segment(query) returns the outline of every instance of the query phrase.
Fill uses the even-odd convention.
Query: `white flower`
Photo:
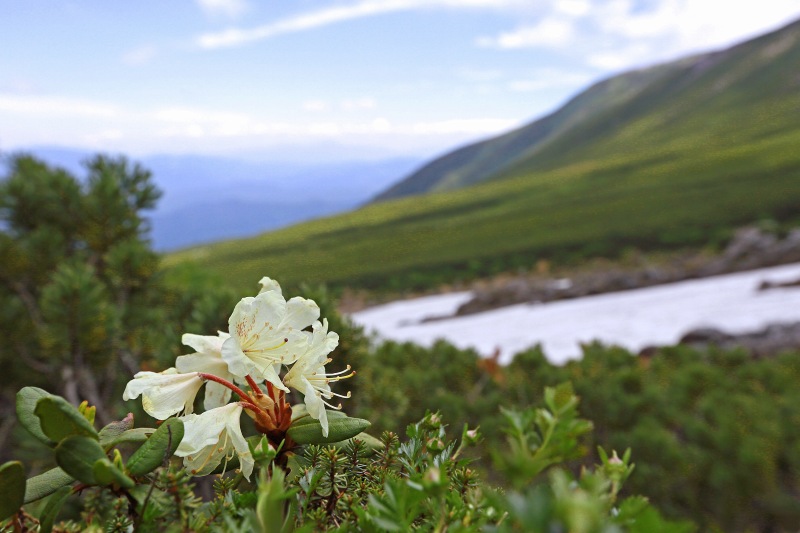
[[[297,296],[286,302],[279,290],[273,288],[253,297],[243,298],[236,306],[229,320],[230,338],[224,341],[220,352],[232,375],[243,377],[249,374],[256,378],[269,380],[276,388],[288,391],[280,380],[278,373],[281,364],[292,364],[306,350],[310,334],[302,330],[318,319],[320,311],[315,302]]]
[[[341,372],[326,374],[324,365],[332,360],[326,356],[338,346],[339,335],[334,332],[328,332],[327,319],[322,322],[316,322],[313,326],[313,333],[310,345],[308,349],[289,370],[284,378],[284,382],[289,386],[303,393],[306,407],[309,414],[312,418],[319,420],[322,427],[324,436],[328,436],[328,424],[325,406],[340,408],[327,403],[324,399],[331,399],[335,396],[345,398],[349,397],[349,393],[345,395],[337,394],[332,392],[329,383],[351,377],[354,373],[350,371],[350,366]]]
[[[229,371],[227,363],[221,358],[221,349],[224,341],[230,337],[229,333],[219,332],[218,336],[204,336],[192,334],[183,334],[182,339],[183,344],[195,349],[197,353],[176,357],[176,368],[180,373],[193,372],[201,372],[215,375],[229,382],[234,382],[234,375]],[[204,409],[209,410],[224,405],[230,400],[232,390],[219,383],[210,380],[206,386],[204,400]]]
[[[184,465],[192,475],[200,476],[210,474],[222,461],[226,463],[238,454],[240,467],[244,476],[249,480],[254,467],[254,460],[240,427],[240,418],[243,408],[239,403],[231,403],[196,415],[192,414],[182,417],[184,425],[184,436],[175,454],[184,458]]]
[[[180,374],[175,368],[170,368],[160,373],[148,372],[138,372],[127,385],[123,394],[123,400],[130,400],[142,395],[142,405],[145,411],[156,419],[163,420],[182,411],[192,413],[195,398],[204,381],[196,373]]]

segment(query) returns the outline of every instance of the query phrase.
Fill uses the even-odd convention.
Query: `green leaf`
[[[24,502],[26,487],[26,481],[24,468],[21,462],[17,461],[11,461],[3,464],[0,468],[0,521],[4,520],[14,515],[22,506]]]
[[[172,456],[183,438],[184,432],[183,421],[177,418],[170,418],[164,421],[156,431],[129,459],[126,466],[130,474],[136,476],[144,475],[154,470],[163,464],[164,460]]]
[[[42,442],[50,446],[57,444],[47,437],[42,430],[39,417],[35,415],[34,411],[37,403],[41,399],[52,395],[45,390],[35,387],[24,387],[16,394],[16,411],[17,417],[21,425],[32,435]]]
[[[310,416],[306,411],[300,416],[292,418],[292,426],[300,426],[308,424],[316,424],[319,422]],[[339,418],[349,418],[346,414],[340,411],[336,410],[326,410],[328,420]]]
[[[125,432],[133,429],[134,423],[133,413],[129,413],[123,420],[112,422],[102,428],[98,434],[99,441],[102,447],[107,450],[111,448]]]
[[[370,422],[366,420],[357,418],[351,418],[346,417],[332,417],[329,421],[329,431],[327,436],[323,436],[322,427],[317,420],[303,418],[292,424],[286,433],[298,444],[312,444],[335,443],[354,437],[370,426]]]
[[[56,448],[55,453],[56,462],[65,472],[81,482],[94,485],[97,481],[94,475],[94,463],[101,459],[106,457],[105,452],[96,439],[81,435],[71,435],[62,440]]]
[[[39,533],[50,533],[60,510],[67,498],[71,495],[72,491],[70,487],[62,487],[56,491],[54,495],[48,500],[47,504],[39,517],[40,522]]]
[[[103,445],[104,449],[109,449],[119,444],[128,443],[143,443],[147,441],[150,436],[156,432],[156,428],[136,428],[125,431],[121,434],[110,440],[105,442],[101,441],[101,445]]]
[[[554,414],[558,415],[564,413],[578,404],[578,399],[575,395],[571,382],[564,382],[554,388],[548,387],[545,390],[545,402],[547,406]]]
[[[107,457],[103,457],[95,462],[93,466],[93,473],[97,484],[104,485],[114,485],[128,489],[135,486],[134,481],[127,476],[112,463]]]
[[[60,468],[54,468],[31,478],[27,481],[24,504],[33,502],[50,495],[66,485],[70,484],[76,480]]]
[[[39,417],[43,433],[52,441],[59,442],[70,435],[80,435],[98,439],[98,434],[92,425],[77,409],[64,399],[58,396],[49,395],[38,400],[34,412]]]
[[[345,448],[353,439],[357,439],[361,441],[365,444],[367,453],[371,454],[378,450],[384,449],[384,445],[381,440],[365,432],[361,432],[353,438],[344,440],[339,442],[331,443],[331,445],[337,448]]]

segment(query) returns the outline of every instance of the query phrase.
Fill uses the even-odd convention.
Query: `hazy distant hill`
[[[377,196],[377,201],[438,191],[452,190],[480,182],[594,160],[609,151],[628,156],[646,154],[660,143],[675,143],[688,135],[701,136],[700,142],[709,143],[711,134],[720,136],[712,142],[741,141],[736,132],[748,128],[746,124],[731,124],[732,129],[724,132],[720,118],[727,116],[744,116],[751,120],[763,120],[762,107],[796,92],[800,81],[798,69],[798,47],[799,21],[777,32],[726,50],[699,55],[646,69],[629,72],[598,82],[576,96],[555,112],[518,129],[491,139],[457,149],[426,164],[406,178]],[[783,127],[787,122],[776,116],[776,127]],[[790,107],[787,112],[798,112]]]
[[[613,256],[633,247],[647,249],[702,245],[723,240],[735,227],[768,218],[800,225],[800,22],[734,47],[619,76],[597,84],[545,119],[496,139],[465,148],[426,166],[448,171],[421,173],[397,186],[392,194],[433,189],[429,193],[374,203],[352,212],[297,225],[256,237],[193,248],[169,257],[170,261],[194,260],[246,288],[266,273],[285,282],[318,281],[341,285],[399,289],[429,286],[464,277],[529,267],[540,259],[574,263],[593,256]]]
[[[155,155],[135,160],[152,172],[156,183],[164,193],[155,212],[151,214],[153,243],[158,250],[168,250],[216,240],[247,236],[317,217],[355,208],[406,173],[418,163],[416,159],[400,158],[373,161],[339,162],[301,164],[292,162],[243,160],[234,158],[191,155]],[[50,164],[64,167],[80,178],[85,174],[81,163],[94,154],[87,151],[63,148],[39,147],[28,150]]]

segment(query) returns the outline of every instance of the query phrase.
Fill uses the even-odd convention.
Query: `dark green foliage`
[[[162,272],[159,258],[150,248],[145,211],[154,208],[160,195],[148,171],[122,158],[96,157],[86,164],[87,176],[81,180],[28,156],[20,155],[9,159],[8,174],[0,178],[0,330],[6,342],[0,347],[0,365],[5,373],[0,393],[0,408],[10,415],[14,394],[23,386],[35,385],[59,394],[75,405],[86,399],[98,408],[97,418],[104,425],[122,414],[117,406],[123,383],[143,367],[158,368],[180,352],[180,331],[213,331],[224,326],[233,297],[208,275],[193,273],[185,268],[175,272]],[[60,440],[43,438],[37,421],[22,415],[21,422],[35,437],[51,444]],[[9,446],[0,441],[0,456],[8,455]],[[32,413],[32,407],[23,405],[19,408]]]
[[[131,455],[126,464],[128,472],[135,476],[141,476],[149,473],[165,463],[174,453],[178,447],[184,435],[183,421],[176,418],[170,418],[163,422],[157,430]]]
[[[75,479],[86,484],[101,484],[95,479],[94,464],[98,461],[105,458],[105,452],[95,439],[79,435],[72,435],[61,441],[55,449],[55,457],[58,464],[64,471]]]
[[[354,437],[366,429],[370,426],[370,422],[363,419],[347,417],[331,417],[329,414],[328,428],[328,432],[327,436],[324,435],[320,422],[310,417],[305,417],[300,419],[293,423],[287,432],[287,435],[298,444],[325,443],[336,443],[350,439]]]
[[[72,435],[79,435],[88,437],[96,442],[98,439],[98,435],[91,422],[87,420],[81,412],[64,399],[55,395],[50,395],[39,400],[36,405],[34,412],[39,419],[43,433],[52,441],[57,443]]]
[[[76,480],[60,468],[53,468],[42,473],[27,480],[25,496],[25,503],[37,501],[52,494],[67,485],[72,483]]]
[[[20,509],[24,502],[26,486],[25,472],[22,463],[16,461],[12,461],[0,465],[0,521],[4,520],[12,516]]]
[[[755,359],[743,352],[698,351],[684,347],[666,348],[651,357],[636,357],[625,350],[593,344],[585,347],[583,359],[560,366],[549,365],[539,348],[520,353],[507,368],[492,369],[474,353],[440,342],[430,348],[391,343],[380,346],[359,373],[362,400],[352,414],[373,420],[378,429],[391,427],[392,420],[407,421],[420,416],[433,404],[445,419],[467,421],[471,426],[479,425],[488,442],[501,437],[501,425],[496,414],[501,407],[527,406],[539,401],[542,388],[570,380],[581,399],[581,412],[596,428],[587,444],[590,452],[599,445],[620,450],[631,448],[637,459],[637,469],[625,485],[634,492],[643,493],[670,517],[694,520],[704,530],[716,527],[725,531],[789,531],[800,519],[800,503],[796,498],[800,483],[800,353],[788,353],[772,359]],[[537,427],[538,421],[511,419],[512,427]],[[597,454],[583,464],[599,463],[603,457]]]

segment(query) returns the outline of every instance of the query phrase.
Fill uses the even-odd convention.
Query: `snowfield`
[[[714,327],[730,333],[742,333],[761,329],[771,323],[800,321],[800,287],[776,288],[758,292],[761,281],[782,282],[800,280],[800,263],[794,264],[634,290],[541,304],[520,304],[472,315],[421,323],[425,317],[450,315],[464,302],[470,299],[470,292],[453,293],[395,302],[366,309],[352,315],[353,320],[381,338],[414,342],[428,347],[437,339],[444,339],[461,348],[471,347],[486,357],[499,350],[501,362],[507,362],[519,352],[540,342],[549,361],[559,364],[581,355],[580,344],[597,340],[609,345],[619,345],[635,352],[647,346],[675,344],[686,331],[700,327]]]

